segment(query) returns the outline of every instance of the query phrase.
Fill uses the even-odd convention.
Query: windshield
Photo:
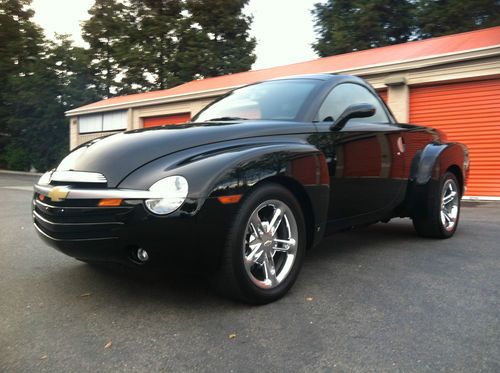
[[[210,105],[193,118],[193,122],[199,122],[250,119],[285,120],[295,120],[302,106],[313,90],[321,81],[313,79],[296,79],[294,80],[288,80],[268,81],[248,86],[235,90],[228,95]]]

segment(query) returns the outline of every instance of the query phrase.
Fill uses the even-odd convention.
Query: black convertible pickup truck
[[[447,142],[443,133],[431,128],[398,123],[374,89],[362,79],[353,76],[323,74],[282,78],[258,83],[236,89],[209,105],[186,124],[129,131],[91,141],[76,148],[56,168],[43,175],[35,186],[32,209],[35,228],[46,242],[66,254],[86,262],[116,262],[145,267],[173,262],[203,269],[217,290],[232,298],[251,303],[267,303],[282,297],[296,280],[306,251],[316,245],[325,234],[398,217],[410,217],[418,234],[428,237],[447,238],[453,235],[458,226],[461,197],[465,189],[469,165],[467,148],[463,144]]]

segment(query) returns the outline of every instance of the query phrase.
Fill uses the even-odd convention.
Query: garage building
[[[447,135],[449,141],[459,141],[468,145],[470,151],[471,169],[466,197],[495,200],[500,200],[500,27],[486,29],[333,56],[295,64],[193,81],[170,89],[110,98],[71,110],[66,113],[70,120],[70,147],[73,148],[89,140],[120,131],[163,125],[173,125],[187,121],[206,105],[231,89],[261,80],[300,74],[327,73],[337,73],[357,75],[369,81],[379,92],[399,121],[426,125],[443,130]]]

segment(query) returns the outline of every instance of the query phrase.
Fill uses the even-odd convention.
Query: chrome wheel
[[[286,279],[290,272],[296,259],[298,240],[298,230],[296,220],[290,208],[284,203],[278,200],[269,200],[260,204],[252,213],[248,221],[243,245],[244,263],[246,272],[253,283],[260,288],[265,289],[275,288]]]
[[[459,198],[460,194],[456,182],[452,179],[448,179],[445,183],[442,190],[441,207],[440,215],[442,224],[445,230],[449,231],[449,232],[453,230],[456,224],[458,216],[459,208]]]

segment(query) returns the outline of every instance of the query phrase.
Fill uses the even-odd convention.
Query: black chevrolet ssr
[[[459,221],[460,201],[465,189],[469,165],[468,150],[463,144],[447,142],[444,134],[432,128],[398,123],[374,89],[362,79],[353,76],[321,74],[269,80],[239,88],[210,104],[186,124],[129,131],[91,141],[76,148],[55,169],[44,174],[35,186],[32,210],[35,228],[46,242],[66,254],[86,262],[119,262],[144,267],[179,263],[203,270],[217,290],[230,297],[251,303],[266,303],[282,297],[296,280],[306,251],[316,245],[325,234],[398,217],[410,217],[419,235],[446,239],[454,234]]]

